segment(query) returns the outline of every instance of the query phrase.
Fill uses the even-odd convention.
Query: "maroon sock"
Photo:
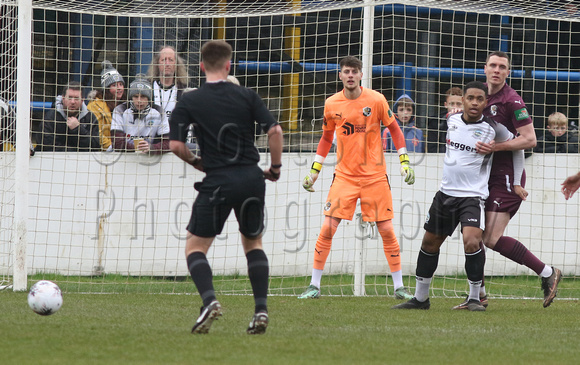
[[[511,237],[502,236],[497,242],[493,250],[515,262],[526,266],[535,272],[540,275],[545,265],[545,264],[527,249],[522,243]]]

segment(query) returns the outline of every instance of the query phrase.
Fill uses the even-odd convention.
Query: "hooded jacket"
[[[78,127],[72,130],[67,126],[67,115],[62,102],[62,96],[58,96],[55,101],[55,107],[47,112],[44,119],[42,131],[42,136],[39,145],[41,151],[71,151],[80,152],[97,151],[101,149],[99,141],[99,128],[97,118],[89,111],[84,103],[81,103],[81,109],[77,118],[80,123]]]
[[[395,113],[395,118],[401,129],[405,138],[407,151],[412,152],[425,153],[425,148],[423,131],[415,126],[415,116],[413,115],[409,122],[403,126],[396,113],[399,101],[404,98],[410,99],[414,103],[413,99],[407,94],[403,94],[398,98],[393,106],[393,110]],[[385,128],[382,135],[384,150],[392,152],[397,150],[393,144],[388,128]]]
[[[534,147],[534,152],[539,153],[578,153],[579,149],[579,143],[577,135],[573,132],[568,131],[562,135],[558,137],[554,136],[551,132],[546,130],[544,134],[539,138],[537,140],[537,144],[535,148]]]

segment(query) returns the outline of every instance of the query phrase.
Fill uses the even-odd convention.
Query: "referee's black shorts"
[[[264,209],[265,181],[262,170],[256,164],[248,166],[235,166],[209,171],[201,183],[196,183],[195,187],[199,193],[193,205],[191,217],[187,229],[192,234],[202,237],[213,237],[221,233],[227,219],[233,208],[239,225],[239,231],[244,235],[250,238],[259,237],[264,228]]]
[[[438,191],[433,199],[433,201],[428,213],[424,226],[425,230],[434,234],[451,236],[460,221],[462,227],[469,226],[476,227],[484,230],[485,226],[485,208],[484,210],[485,201],[478,197],[453,197]]]

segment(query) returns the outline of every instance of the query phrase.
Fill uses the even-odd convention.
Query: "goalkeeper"
[[[401,172],[405,177],[405,182],[410,185],[415,182],[414,170],[410,167],[403,134],[390,109],[384,96],[378,92],[360,86],[362,75],[362,61],[352,56],[347,56],[340,61],[339,77],[343,84],[343,90],[328,98],[325,102],[323,124],[323,134],[317,148],[317,152],[310,171],[303,181],[303,186],[307,191],[314,192],[313,187],[322,167],[324,160],[331,148],[334,134],[337,140],[337,162],[334,178],[324,208],[325,219],[316,243],[312,276],[310,286],[298,298],[319,298],[322,273],[331,247],[333,237],[342,219],[351,220],[355,211],[357,200],[360,198],[363,221],[375,222],[383,241],[383,246],[394,283],[396,297],[400,299],[409,299],[413,297],[403,284],[399,246],[392,222],[394,216],[391,192],[386,172],[386,167],[381,138],[381,121],[389,130],[398,152],[401,165]]]

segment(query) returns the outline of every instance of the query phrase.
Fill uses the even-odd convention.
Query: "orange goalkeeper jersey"
[[[337,165],[334,172],[352,176],[377,177],[386,174],[386,169],[381,137],[381,122],[386,126],[390,125],[395,119],[384,96],[380,93],[373,90],[361,87],[362,93],[356,100],[347,99],[342,91],[335,94],[326,100],[324,110],[323,130],[330,130],[335,132],[337,145]]]

